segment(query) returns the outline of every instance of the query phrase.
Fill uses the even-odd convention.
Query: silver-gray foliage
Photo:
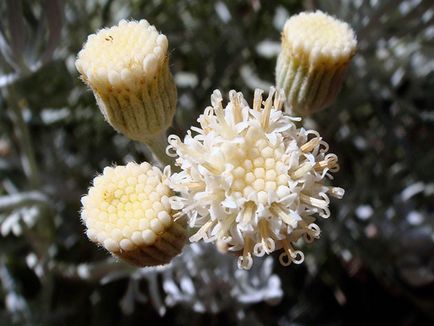
[[[75,1],[45,0],[40,2],[8,1],[0,4],[0,63],[0,324],[94,323],[105,324],[144,322],[165,314],[165,321],[183,323],[211,321],[268,324],[372,322],[374,314],[381,313],[376,321],[422,323],[433,319],[434,245],[433,231],[434,155],[432,144],[434,125],[434,10],[431,0],[371,1],[334,0],[278,1],[180,1],[164,0],[142,1]],[[104,121],[91,94],[78,79],[74,66],[75,57],[87,35],[104,26],[112,25],[122,18],[145,18],[160,28],[170,39],[172,69],[178,86],[179,106],[171,132],[183,135],[208,104],[210,95],[217,87],[225,93],[233,88],[250,95],[255,87],[267,88],[273,83],[275,59],[279,49],[279,32],[288,16],[301,10],[319,8],[350,23],[356,31],[360,45],[342,92],[332,107],[312,117],[306,124],[314,124],[340,159],[341,170],[335,180],[347,190],[344,199],[332,209],[332,221],[322,224],[322,238],[307,249],[306,264],[285,269],[273,264],[275,256],[256,262],[250,272],[237,270],[232,256],[222,255],[208,245],[192,245],[168,267],[157,269],[135,269],[108,258],[106,253],[86,240],[79,219],[80,199],[91,179],[108,164],[148,160],[147,150],[114,132]]]

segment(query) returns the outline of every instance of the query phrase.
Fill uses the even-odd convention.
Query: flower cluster
[[[341,188],[324,185],[324,180],[339,169],[336,154],[327,154],[328,145],[316,131],[297,127],[295,123],[298,119],[286,115],[281,111],[284,99],[283,94],[272,88],[266,100],[262,100],[262,91],[256,89],[252,108],[245,100],[242,94],[234,91],[229,92],[229,102],[224,109],[221,93],[217,90],[211,95],[211,104],[199,118],[200,128],[192,127],[183,141],[177,136],[169,136],[168,154],[177,157],[176,163],[183,171],[168,176],[167,182],[179,195],[171,198],[172,208],[180,210],[188,216],[190,226],[200,228],[189,240],[196,241],[202,239],[207,242],[216,242],[220,249],[236,252],[239,256],[238,263],[240,268],[251,269],[254,255],[259,257],[281,249],[280,261],[282,265],[302,262],[305,255],[294,247],[293,243],[302,237],[308,242],[319,237],[320,229],[315,222],[315,215],[325,218],[329,217],[329,196],[341,198],[344,192]]]
[[[163,172],[147,163],[105,168],[103,175],[96,177],[88,195],[83,198],[82,218],[87,228],[87,236],[115,255],[138,266],[149,266],[167,263],[181,251],[186,239],[185,215],[191,228],[198,228],[190,240],[216,243],[218,249],[223,252],[230,251],[238,255],[238,268],[251,269],[254,259],[281,249],[279,260],[282,265],[302,262],[305,256],[294,244],[300,239],[310,242],[319,237],[320,229],[315,222],[317,216],[329,218],[329,196],[342,198],[344,189],[327,185],[326,179],[332,179],[331,173],[338,171],[337,156],[328,152],[328,145],[315,130],[307,130],[296,123],[301,120],[282,111],[307,115],[323,108],[333,100],[339,89],[346,69],[355,52],[356,44],[354,33],[348,25],[321,12],[297,14],[286,22],[282,36],[282,49],[276,65],[276,83],[278,90],[271,88],[267,98],[263,99],[261,90],[256,90],[251,107],[240,92],[230,91],[228,104],[224,107],[221,93],[217,90],[211,95],[211,104],[199,118],[200,128],[192,127],[183,141],[176,135],[169,136],[166,153],[162,141],[174,115],[176,104],[176,89],[168,64],[168,39],[146,21],[122,21],[116,26],[104,29],[90,36],[77,57],[76,66],[84,82],[91,87],[101,110],[108,122],[117,130],[132,139],[146,143],[161,163],[173,164],[173,157],[180,170],[173,174],[169,165]]]

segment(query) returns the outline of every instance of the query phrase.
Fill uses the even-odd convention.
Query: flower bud
[[[106,167],[102,175],[97,176],[93,181],[93,185],[82,199],[83,208],[81,213],[82,219],[87,229],[87,235],[90,240],[102,246],[114,255],[130,263],[140,267],[166,264],[174,257],[180,253],[187,239],[186,223],[183,219],[174,220],[169,200],[173,192],[163,182],[163,176],[160,170],[147,163],[129,163],[125,166]]]
[[[145,20],[135,21],[129,21],[121,20],[117,26],[102,29],[95,34],[89,35],[83,49],[77,54],[76,67],[80,74],[83,81],[92,89],[99,107],[105,118],[114,129],[131,139],[148,143],[159,137],[170,125],[175,112],[177,95],[175,83],[169,69],[168,48],[168,41],[165,35],[161,34]]]
[[[276,84],[278,88],[283,89],[287,99],[287,110],[297,115],[306,116],[325,108],[334,100],[341,87],[344,76],[351,59],[355,54],[357,42],[354,32],[349,25],[330,16],[320,11],[310,13],[303,12],[288,19],[284,27],[281,44],[282,48],[277,61],[276,70]]]

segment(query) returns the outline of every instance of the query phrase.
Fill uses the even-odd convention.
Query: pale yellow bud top
[[[288,110],[296,114],[305,116],[322,109],[329,105],[334,99],[340,88],[349,63],[355,53],[357,42],[354,32],[349,25],[320,11],[310,13],[304,12],[287,19],[282,35],[282,48],[276,67],[276,87],[283,89],[287,98]]]
[[[163,182],[163,176],[160,170],[147,163],[138,164],[129,162],[126,166],[106,167],[103,173],[95,178],[88,194],[82,198],[82,219],[87,228],[87,234],[90,240],[99,244],[113,254],[129,262],[139,266],[150,266],[163,264],[168,262],[180,252],[186,241],[186,233],[185,222],[180,220],[174,221],[169,201],[172,191]]]
[[[145,20],[135,21],[127,21],[123,20],[116,26],[102,29],[95,34],[89,35],[87,40],[79,54],[76,61],[76,67],[85,83],[89,85],[94,93],[100,109],[109,123],[118,131],[132,139],[147,143],[163,132],[170,126],[176,107],[176,87],[169,69],[167,37],[159,32]]]

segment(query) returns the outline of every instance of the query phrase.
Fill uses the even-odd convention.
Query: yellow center
[[[288,168],[282,160],[284,153],[284,143],[278,143],[273,146],[265,136],[259,137],[257,132],[249,132],[247,136],[252,135],[243,145],[237,144],[225,143],[222,147],[222,151],[225,157],[225,161],[234,167],[230,173],[233,181],[230,188],[231,194],[238,198],[243,197],[249,199],[250,195],[255,192],[257,193],[259,202],[265,201],[268,191],[276,191],[278,195],[283,197],[288,194],[287,186],[289,181]]]
[[[106,168],[103,175],[95,178],[94,184],[85,200],[83,213],[87,227],[95,241],[114,246],[118,243],[122,249],[130,249],[133,242],[137,245],[144,243],[149,244],[155,241],[157,235],[162,232],[171,224],[169,199],[171,192],[169,188],[161,182],[161,174],[150,168],[150,164],[144,163],[140,165],[132,164],[125,167]]]
[[[321,12],[303,13],[290,18],[286,23],[284,29],[284,37],[293,51],[301,51],[306,54],[316,50],[318,57],[329,58],[333,58],[336,60],[346,59],[355,53],[356,41],[354,33],[347,24]]]
[[[128,22],[119,26],[115,26],[108,29],[104,29],[89,38],[84,48],[80,55],[80,60],[92,62],[100,68],[104,68],[108,70],[112,69],[120,72],[123,68],[131,69],[136,68],[141,69],[142,63],[144,58],[148,53],[152,53],[153,49],[157,46],[156,40],[159,34],[156,30],[145,21],[139,22]]]

